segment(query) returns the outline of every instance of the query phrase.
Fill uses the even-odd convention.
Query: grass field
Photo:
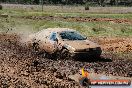
[[[130,7],[90,7],[90,8],[89,10],[85,10],[84,6],[74,5],[69,6],[71,5],[56,5],[58,6],[52,5],[44,5],[43,7],[43,11],[46,12],[50,12],[65,13],[70,13],[68,12],[73,13],[120,13],[118,14],[123,13],[132,13],[132,8]],[[40,11],[42,10],[42,6],[40,5],[28,5],[14,4],[1,4],[3,5],[5,9],[10,9],[8,8],[15,10],[13,9],[17,10],[30,11]]]
[[[124,36],[131,37],[132,35],[132,14],[128,11],[131,11],[132,8],[130,7],[108,7],[104,9],[103,7],[99,7],[98,9],[100,9],[100,13],[98,13],[98,10],[94,10],[86,12],[85,10],[80,10],[84,7],[74,7],[63,6],[63,8],[64,10],[58,6],[44,6],[44,10],[45,11],[41,12],[41,8],[40,6],[36,6],[36,10],[33,6],[27,6],[21,5],[17,6],[13,5],[4,5],[4,9],[0,11],[0,14],[7,14],[10,16],[7,18],[0,17],[0,29],[2,32],[6,32],[8,30],[22,30],[33,31],[38,31],[45,28],[54,27],[63,27],[76,29],[82,33],[87,36]],[[96,21],[82,21],[86,18],[94,19],[96,20],[97,18],[101,20]],[[39,19],[32,19],[37,17],[41,18],[45,17],[46,18],[41,20]],[[79,18],[79,20],[82,18],[84,19],[81,21],[76,20],[76,18]],[[91,9],[97,9],[97,7],[91,7]],[[104,12],[105,11],[109,11],[107,10],[112,11],[108,13]],[[112,12],[114,11],[116,12],[117,9],[118,13],[114,13]],[[66,16],[67,20],[63,20]],[[70,11],[66,8],[70,8],[71,9]],[[117,21],[121,20],[121,22],[116,22],[117,19]],[[128,21],[128,23],[127,23],[123,21]],[[111,19],[107,21],[106,21],[107,19]],[[120,11],[124,11],[124,13],[122,12]],[[58,11],[54,10],[57,9]],[[105,21],[101,21],[104,20],[105,18]],[[29,18],[31,19],[26,19]],[[112,18],[112,22],[111,20]]]

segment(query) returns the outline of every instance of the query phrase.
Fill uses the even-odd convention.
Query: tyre
[[[32,45],[32,49],[34,53],[40,52],[39,51],[39,44],[34,42]]]
[[[63,59],[71,59],[72,58],[70,53],[69,50],[66,49],[62,49],[60,57]]]
[[[57,52],[57,59],[71,59],[72,58],[70,53],[69,50],[65,49],[61,49],[63,50]]]
[[[32,50],[33,54],[39,55],[44,58],[48,57],[48,53],[45,51],[40,49],[39,44],[37,43],[33,43],[32,46]]]

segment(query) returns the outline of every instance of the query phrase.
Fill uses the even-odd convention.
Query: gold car
[[[71,57],[91,57],[89,56],[96,57],[94,56],[99,57],[100,57],[102,51],[101,50],[100,46],[97,44],[89,40],[87,40],[89,39],[78,32],[72,29],[64,28],[49,28],[47,29],[42,30],[37,33],[30,35],[28,39],[28,46],[36,47],[35,48],[36,50],[39,49],[39,51],[43,51],[44,53],[49,54],[53,56],[68,57],[69,59],[69,55]]]

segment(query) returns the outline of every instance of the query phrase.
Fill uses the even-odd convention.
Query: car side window
[[[57,37],[57,35],[54,31],[52,34],[51,32],[50,40],[55,41]]]

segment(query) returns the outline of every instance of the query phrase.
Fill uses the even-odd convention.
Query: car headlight
[[[93,48],[93,50],[96,50],[96,48]]]
[[[75,50],[76,49],[71,46],[67,44],[66,44],[63,46],[69,50],[69,51],[74,52]]]

